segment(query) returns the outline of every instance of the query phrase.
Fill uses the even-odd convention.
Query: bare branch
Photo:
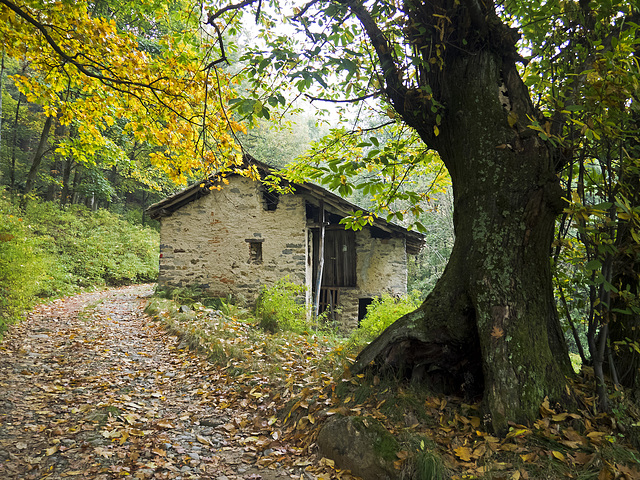
[[[231,4],[209,15],[207,22],[209,25],[213,25],[213,22],[219,17],[225,13],[232,10],[237,10],[241,9],[258,1],[259,1],[261,5],[261,0],[245,0],[236,4]]]
[[[351,99],[330,99],[312,96],[308,94],[303,95],[311,101],[321,101],[333,103],[355,103],[371,98],[378,96],[383,92],[376,92]]]
[[[399,69],[398,64],[393,55],[393,48],[389,41],[386,37],[369,12],[358,0],[341,0],[341,3],[349,7],[352,12],[361,23],[370,41],[376,52],[386,85],[386,92],[399,114],[404,115],[404,105],[405,99],[408,89],[402,82],[402,74]]]
[[[311,7],[317,3],[318,3],[322,0],[311,0],[301,8],[301,10],[291,19],[295,21],[296,21],[300,19],[308,10]]]
[[[221,32],[217,24],[212,23],[212,25],[216,31],[221,52],[221,56],[217,59],[205,66],[203,70],[208,70],[220,63],[225,62],[229,63],[226,55],[224,47],[224,43]]]

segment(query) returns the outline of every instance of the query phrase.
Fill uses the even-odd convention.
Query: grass
[[[4,191],[0,189],[0,336],[7,325],[22,318],[23,312],[42,299],[58,297],[97,287],[122,285],[152,281],[157,278],[158,266],[157,257],[159,237],[155,230],[134,225],[124,220],[119,216],[103,210],[93,212],[83,206],[73,205],[64,208],[55,203],[32,200],[23,212]]]

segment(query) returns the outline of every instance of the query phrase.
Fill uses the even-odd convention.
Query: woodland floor
[[[0,346],[0,479],[82,478],[91,479],[131,478],[247,480],[308,479],[315,477],[303,468],[311,463],[297,452],[297,466],[270,462],[269,467],[259,468],[261,451],[246,447],[244,440],[252,434],[253,425],[265,421],[254,408],[228,410],[215,407],[227,394],[221,372],[201,355],[178,347],[178,341],[143,313],[147,297],[153,293],[150,285],[139,285],[74,296],[40,306],[23,322],[10,328]],[[276,447],[286,452],[287,445]]]

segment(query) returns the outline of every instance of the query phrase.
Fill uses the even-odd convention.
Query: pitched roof
[[[170,215],[181,207],[210,193],[209,187],[216,184],[216,180],[212,176],[203,181],[197,182],[174,194],[148,207],[147,212],[152,219],[159,219]],[[363,210],[366,214],[366,210],[319,186],[311,183],[295,183],[295,190],[294,194],[305,193],[312,197],[323,201],[337,212],[346,216],[354,211]],[[372,225],[394,235],[406,238],[407,254],[418,254],[425,242],[425,237],[421,233],[409,230],[399,225],[387,221],[376,216]],[[249,165],[255,165],[262,175],[272,174],[276,169],[245,154],[245,162]]]

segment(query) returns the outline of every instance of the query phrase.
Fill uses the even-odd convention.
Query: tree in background
[[[229,76],[218,68],[225,56],[210,41],[221,33],[200,29],[200,12],[187,2],[148,2],[144,3],[115,1],[43,3],[39,2],[16,3],[6,0],[0,3],[0,32],[7,57],[19,60],[26,68],[12,71],[11,80],[15,85],[16,119],[23,104],[35,105],[44,121],[37,146],[29,157],[22,193],[28,195],[40,178],[56,181],[42,169],[43,161],[50,155],[50,171],[63,174],[60,180],[63,202],[69,201],[69,192],[75,186],[73,170],[87,180],[93,177],[93,191],[83,191],[90,199],[102,194],[103,205],[113,195],[100,186],[106,169],[127,173],[156,188],[159,176],[149,172],[155,168],[175,182],[183,183],[195,172],[205,173],[237,166],[242,158],[234,138],[235,131],[244,131],[245,127],[234,121],[225,109],[232,91]],[[4,158],[10,158],[6,154],[20,149],[7,143],[5,134]],[[15,156],[4,164],[15,174]]]

